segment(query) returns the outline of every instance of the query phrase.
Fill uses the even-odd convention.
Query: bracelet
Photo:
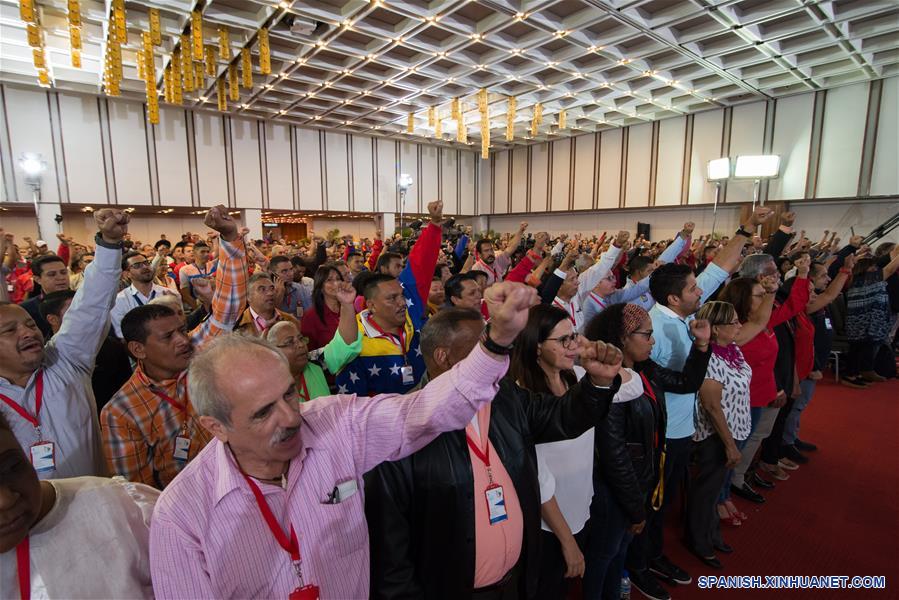
[[[489,352],[499,355],[510,355],[514,347],[514,343],[508,346],[503,346],[497,343],[490,338],[490,330],[491,326],[489,322],[485,330],[485,334],[482,342],[484,346]]]
[[[851,270],[847,268],[844,267],[839,269],[839,273],[845,274],[847,275],[851,275]]]
[[[124,240],[112,244],[104,240],[99,232],[96,232],[94,240],[96,246],[107,248],[107,249],[120,250],[124,248]]]
[[[739,229],[736,231],[735,235],[741,235],[749,239],[753,238],[753,234],[748,231],[741,225]]]

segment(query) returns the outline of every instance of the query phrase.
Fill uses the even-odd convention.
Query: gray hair
[[[774,262],[774,258],[768,254],[754,254],[745,257],[740,268],[739,275],[746,278],[757,279],[759,275],[763,274],[765,267]]]
[[[150,300],[148,304],[168,306],[177,312],[178,310],[183,311],[183,307],[181,298],[170,292],[166,292]]]
[[[447,347],[452,346],[460,323],[464,321],[483,321],[483,317],[479,311],[473,309],[452,307],[442,309],[429,319],[421,330],[420,337],[420,348],[424,357],[431,357],[438,347]]]
[[[576,258],[574,266],[578,273],[581,273],[590,268],[594,263],[593,257],[588,254],[582,253]]]
[[[270,281],[272,281],[272,276],[268,272],[260,270],[256,270],[249,278],[247,284],[248,288],[257,282],[263,279]]]
[[[297,327],[292,321],[282,320],[277,322],[269,328],[263,332],[263,338],[267,340],[271,339],[274,334],[280,331],[289,327],[292,327],[298,331]]]
[[[227,427],[231,426],[230,414],[232,408],[218,382],[219,378],[218,367],[225,355],[236,354],[244,357],[262,352],[269,352],[288,367],[286,358],[276,347],[269,342],[260,338],[240,335],[227,334],[214,337],[203,349],[192,358],[188,371],[188,390],[190,400],[198,414],[215,418]]]

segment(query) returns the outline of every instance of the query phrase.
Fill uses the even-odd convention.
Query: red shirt
[[[775,380],[774,369],[779,347],[775,334],[769,329],[765,329],[751,340],[740,347],[746,361],[752,369],[752,377],[750,381],[750,407],[761,407],[768,406],[775,399],[777,392]]]
[[[324,308],[324,320],[320,319],[317,310],[313,307],[304,312],[301,324],[301,333],[309,339],[308,350],[314,350],[323,347],[332,340],[338,328],[340,317],[339,311],[332,311],[325,303]]]
[[[799,381],[806,379],[814,367],[814,349],[815,327],[808,315],[804,311],[796,316],[796,327],[794,331],[795,358],[796,372]]]

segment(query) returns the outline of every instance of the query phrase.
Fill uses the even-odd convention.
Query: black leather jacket
[[[474,502],[483,500],[475,497],[471,464],[464,431],[454,431],[442,434],[420,451],[399,461],[383,463],[366,475],[366,514],[370,533],[371,559],[371,599],[436,599],[459,600],[471,597],[474,583],[475,559]],[[566,395],[559,398],[527,392],[506,377],[492,403],[489,438],[514,484],[523,515],[523,540],[520,562],[522,575],[518,587],[521,599],[535,596],[539,562],[540,496],[534,445],[578,437],[604,417],[621,381],[618,377],[610,390],[598,389],[587,383],[574,385]]]
[[[664,392],[689,393],[697,391],[702,385],[711,355],[711,351],[702,352],[692,348],[681,373],[660,366],[650,360],[637,364],[634,369],[649,381],[655,400],[645,391],[640,397],[629,402],[612,403],[608,416],[597,424],[595,439],[596,456],[594,472],[595,485],[606,485],[632,523],[639,523],[646,518],[647,499],[658,483],[661,452],[665,444],[667,415]]]

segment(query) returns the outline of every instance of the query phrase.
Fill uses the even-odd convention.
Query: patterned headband
[[[623,332],[623,337],[625,337],[636,331],[648,316],[648,312],[640,306],[633,304],[627,304],[624,308],[622,314]]]

